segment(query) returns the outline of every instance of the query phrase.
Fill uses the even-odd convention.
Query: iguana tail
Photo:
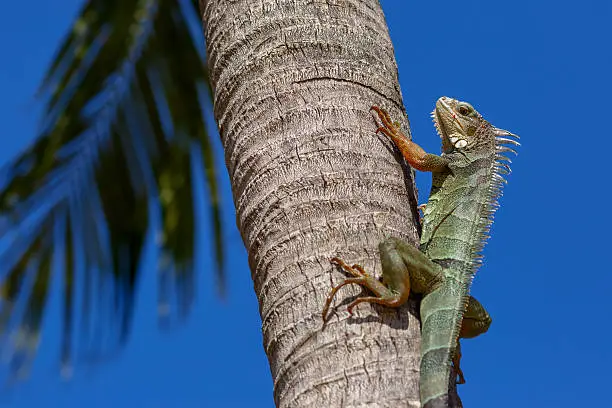
[[[420,312],[422,325],[421,350],[422,358],[420,368],[420,395],[422,408],[449,408],[449,387],[452,371],[451,360],[456,350],[464,310],[468,299],[467,286],[453,280],[447,280],[441,286],[430,293],[423,298]]]

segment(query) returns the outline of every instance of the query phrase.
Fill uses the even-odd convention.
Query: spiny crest
[[[493,127],[491,128],[495,142],[495,155],[492,163],[491,176],[485,199],[485,207],[481,212],[476,231],[477,235],[472,252],[472,274],[474,274],[482,263],[483,258],[482,251],[489,235],[495,212],[500,206],[498,201],[502,194],[503,185],[507,183],[504,176],[511,173],[511,159],[505,154],[509,153],[518,154],[513,148],[507,145],[520,146],[520,144],[516,139],[520,137],[506,130]]]
[[[491,174],[489,184],[486,191],[484,208],[482,209],[478,220],[472,249],[471,260],[471,269],[469,272],[469,278],[464,281],[465,289],[465,294],[462,298],[464,311],[467,306],[469,298],[469,289],[471,282],[477,271],[483,262],[483,256],[482,252],[487,241],[490,237],[489,232],[494,219],[494,215],[499,206],[498,201],[502,194],[503,185],[507,183],[504,176],[511,173],[510,165],[511,159],[505,155],[508,153],[518,154],[515,150],[507,145],[520,146],[520,143],[516,140],[519,136],[505,130],[497,128],[491,126],[490,130],[493,134],[495,145],[495,155],[492,161]],[[457,337],[461,327],[461,320],[457,320],[453,333],[454,338]]]

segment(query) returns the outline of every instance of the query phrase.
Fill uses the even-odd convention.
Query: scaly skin
[[[491,125],[469,104],[442,96],[437,102],[432,116],[442,141],[442,155],[429,154],[405,136],[385,111],[377,107],[372,107],[382,122],[377,131],[387,136],[395,143],[412,167],[433,173],[432,189],[427,204],[423,210],[422,231],[420,250],[395,238],[389,238],[379,245],[383,274],[381,283],[357,265],[350,266],[338,258],[330,260],[352,276],[332,289],[323,309],[323,320],[339,287],[349,284],[358,284],[369,288],[375,296],[357,298],[347,307],[350,314],[357,304],[367,302],[399,308],[408,299],[410,291],[424,295],[421,305],[422,336],[420,394],[423,408],[449,407],[448,387],[454,370],[460,383],[465,382],[459,365],[460,355],[459,338],[474,337],[487,331],[492,320],[479,302],[469,295],[469,287],[476,271],[482,262],[482,252],[504,182],[502,175],[509,173],[509,160],[503,153],[514,152],[507,144],[519,145],[514,134]]]

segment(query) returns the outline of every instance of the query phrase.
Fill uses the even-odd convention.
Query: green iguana
[[[432,187],[428,202],[424,209],[420,250],[398,239],[390,238],[379,245],[382,270],[382,281],[368,275],[360,265],[350,266],[340,259],[334,257],[331,261],[353,276],[345,280],[332,289],[323,309],[324,321],[332,300],[339,288],[348,284],[359,284],[371,290],[375,296],[357,298],[347,307],[350,314],[356,305],[366,302],[398,307],[407,301],[410,291],[424,295],[420,307],[422,330],[420,393],[422,408],[449,407],[449,385],[454,371],[456,383],[463,383],[464,379],[459,364],[460,357],[459,338],[474,337],[487,331],[491,322],[490,316],[478,301],[469,295],[469,288],[475,273],[483,261],[481,253],[487,238],[504,181],[503,175],[510,173],[509,160],[505,153],[517,153],[507,145],[519,145],[514,134],[495,127],[485,120],[470,104],[443,96],[437,102],[432,117],[442,141],[442,155],[429,154],[405,136],[385,111],[377,107],[373,107],[382,123],[375,133],[382,133],[392,140],[412,167],[433,173]]]

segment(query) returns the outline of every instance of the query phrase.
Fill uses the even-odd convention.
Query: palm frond
[[[170,0],[88,0],[72,30],[65,38],[42,83],[39,96],[45,100],[45,111],[38,138],[26,151],[2,169],[0,175],[0,347],[14,373],[24,374],[33,359],[54,271],[59,273],[63,297],[63,317],[62,364],[68,370],[76,352],[89,356],[123,343],[129,332],[140,269],[140,257],[147,235],[152,232],[152,217],[158,209],[162,228],[155,238],[160,250],[160,311],[176,310],[176,315],[183,316],[189,311],[195,285],[193,266],[195,235],[193,188],[194,152],[202,153],[205,179],[208,186],[216,266],[220,288],[223,281],[223,264],[219,199],[210,136],[206,131],[201,108],[202,97],[207,97],[208,78],[203,58],[189,29],[189,14],[197,11],[197,2]]]

